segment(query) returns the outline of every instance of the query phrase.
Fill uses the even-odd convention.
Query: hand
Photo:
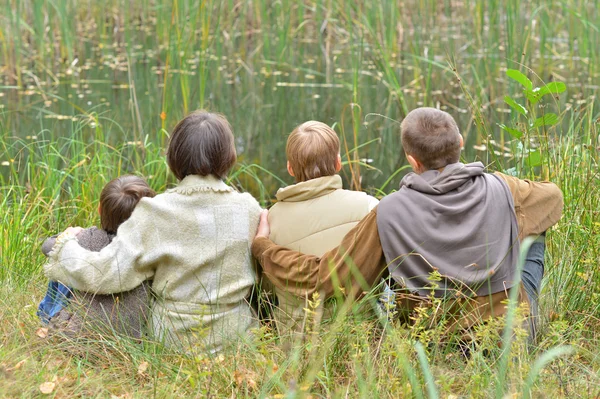
[[[268,221],[268,210],[263,210],[261,213],[260,217],[260,221],[255,238],[257,238],[262,237],[269,238],[270,234],[270,227]]]
[[[81,232],[84,230],[82,227],[68,227],[64,232],[64,234],[73,236],[74,237],[75,237]]]

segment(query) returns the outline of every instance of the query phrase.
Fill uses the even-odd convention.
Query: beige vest
[[[362,192],[346,190],[342,190],[342,181],[339,175],[318,178],[303,182],[280,189],[276,195],[278,202],[269,210],[269,223],[271,231],[270,239],[277,244],[308,254],[319,256],[339,245],[344,235],[348,232],[377,205],[378,201]]]
[[[276,195],[278,202],[269,210],[270,239],[275,243],[307,254],[319,256],[339,245],[346,234],[377,205],[378,200],[361,192],[342,189],[342,180],[339,174],[310,180],[280,189]],[[302,333],[307,327],[307,316],[313,315],[310,324],[318,324],[323,314],[322,306],[317,306],[314,313],[305,310],[316,306],[308,303],[306,299],[297,297],[278,287],[274,290],[278,299],[278,307],[273,311],[280,334],[293,333]]]

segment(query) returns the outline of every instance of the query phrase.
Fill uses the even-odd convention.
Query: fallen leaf
[[[15,366],[5,369],[8,371],[12,371],[17,370],[23,366],[23,365],[26,361],[26,359],[24,359],[15,364]]]
[[[255,389],[257,385],[256,379],[258,375],[253,371],[246,369],[242,369],[240,370],[236,370],[233,375],[235,383],[239,386],[242,386],[244,382],[250,389]]]
[[[56,385],[56,383],[54,382],[43,382],[39,387],[40,392],[43,394],[48,394],[52,393]]]
[[[48,328],[43,327],[36,330],[36,335],[42,339],[47,338],[48,334]]]
[[[149,363],[145,361],[141,363],[140,364],[137,371],[138,375],[143,375],[147,371],[149,364]]]

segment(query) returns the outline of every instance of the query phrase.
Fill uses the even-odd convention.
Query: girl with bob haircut
[[[172,133],[167,153],[168,166],[180,182],[177,186],[153,198],[142,198],[129,219],[119,226],[118,233],[110,245],[98,252],[89,252],[77,244],[77,228],[70,228],[59,236],[45,267],[46,276],[79,290],[104,294],[127,291],[150,279],[155,297],[151,305],[152,335],[170,347],[191,352],[195,349],[216,352],[246,336],[258,324],[247,300],[256,279],[250,252],[250,246],[256,232],[261,208],[250,194],[237,192],[222,180],[236,162],[236,153],[231,128],[224,115],[197,110],[179,122]]]

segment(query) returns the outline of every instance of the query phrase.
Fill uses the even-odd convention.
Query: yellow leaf
[[[149,365],[148,362],[145,361],[141,363],[140,364],[137,371],[138,375],[144,375],[147,370]]]
[[[257,384],[256,380],[258,376],[254,371],[247,369],[243,368],[239,370],[236,370],[233,375],[235,383],[239,386],[246,384],[248,388],[253,389],[257,388]]]
[[[48,394],[52,393],[56,385],[56,383],[54,382],[43,382],[39,387],[40,392],[43,394]]]
[[[38,328],[40,329],[36,330],[36,335],[41,338],[43,339],[47,337],[48,335],[48,328]]]
[[[8,368],[7,371],[12,371],[17,370],[22,367],[22,366],[26,361],[26,359],[24,359],[16,363],[12,368]]]

